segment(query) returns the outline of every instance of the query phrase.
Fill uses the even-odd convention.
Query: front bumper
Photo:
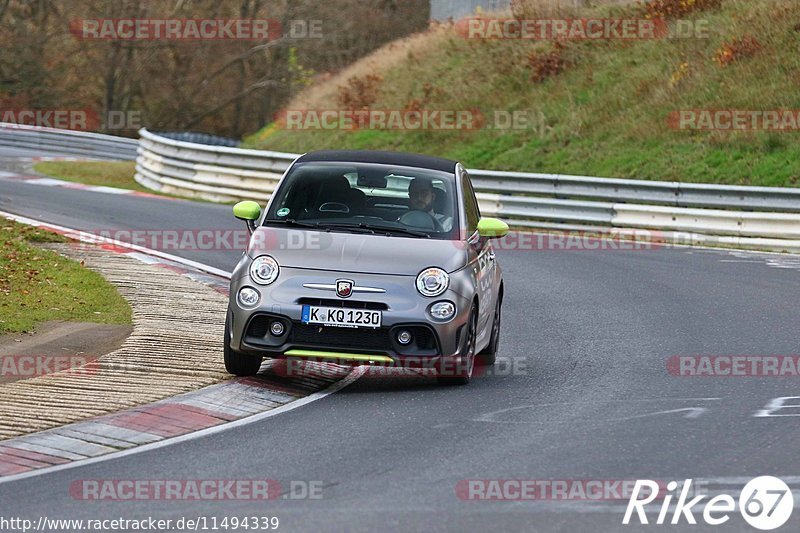
[[[397,276],[345,273],[304,269],[282,268],[279,278],[271,286],[254,285],[246,274],[232,280],[229,305],[230,347],[235,351],[270,357],[297,357],[329,359],[341,354],[340,359],[362,364],[395,362],[408,366],[429,366],[440,359],[459,355],[463,330],[468,318],[470,301],[455,291],[451,288],[439,297],[427,298],[420,295],[415,289],[415,276]],[[349,328],[303,324],[301,320],[302,305],[317,305],[358,309],[373,309],[382,311],[381,328]],[[385,293],[357,293],[346,299],[340,299],[332,292],[309,288],[303,285],[329,285],[339,278],[353,279],[357,287],[381,287]],[[427,312],[432,303],[447,299],[456,305],[456,315],[447,322],[434,320]],[[254,308],[243,308],[237,301],[238,291],[245,286],[255,288],[262,296]],[[412,332],[412,342],[404,346],[397,341],[397,332],[404,329]],[[282,321],[284,332],[277,337],[269,331],[273,321]]]

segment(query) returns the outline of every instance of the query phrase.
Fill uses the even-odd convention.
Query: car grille
[[[372,329],[335,327],[311,325],[294,322],[291,329],[289,342],[293,343],[356,349],[368,349],[391,350],[391,344],[387,328]]]
[[[375,329],[361,328],[351,328],[310,324],[304,324],[298,321],[292,321],[288,331],[281,337],[273,337],[269,332],[269,324],[276,319],[286,322],[287,318],[264,314],[257,314],[250,319],[245,329],[244,341],[250,345],[268,348],[277,348],[282,345],[319,348],[345,349],[355,353],[370,352],[398,353],[408,355],[432,355],[439,352],[439,344],[435,333],[430,326],[421,324],[398,325],[392,328],[384,327]],[[414,340],[410,346],[401,346],[391,338],[400,329],[411,330]]]

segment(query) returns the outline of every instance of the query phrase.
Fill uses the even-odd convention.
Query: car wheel
[[[490,341],[486,348],[479,353],[477,359],[477,363],[482,366],[490,366],[495,363],[498,350],[501,321],[501,302],[497,302],[490,340]]]
[[[252,376],[256,375],[261,365],[262,357],[240,353],[230,348],[229,338],[231,337],[229,319],[226,318],[224,337],[224,345],[223,349],[225,369],[231,374],[238,376]]]
[[[469,383],[473,373],[476,356],[475,350],[476,346],[477,324],[477,313],[474,305],[470,313],[465,332],[466,336],[466,343],[461,358],[460,364],[456,365],[457,375],[440,375],[436,377],[440,384],[447,385],[464,385]],[[443,373],[453,373],[450,369]]]

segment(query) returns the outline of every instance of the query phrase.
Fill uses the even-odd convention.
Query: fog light
[[[401,330],[397,335],[397,340],[400,344],[404,345],[408,345],[411,341],[412,340],[412,336],[410,332],[405,330]]]
[[[438,320],[447,320],[451,319],[454,315],[456,310],[455,306],[452,302],[446,301],[441,301],[433,304],[430,308],[430,313],[432,317]]]
[[[259,293],[255,289],[248,287],[243,287],[239,292],[238,296],[238,300],[240,304],[244,307],[251,307],[255,306],[258,302],[260,297]]]
[[[285,330],[283,323],[279,321],[276,321],[271,324],[270,328],[270,332],[275,336],[281,336],[284,332],[284,328]]]

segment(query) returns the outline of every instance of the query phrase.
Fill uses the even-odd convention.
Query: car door
[[[480,217],[479,207],[470,178],[466,171],[462,168],[460,172],[460,177],[462,196],[462,207],[465,218],[470,264],[476,279],[476,286],[479,302],[478,331],[478,342],[479,346],[483,344],[491,330],[491,320],[493,320],[496,295],[495,278],[495,266],[494,253],[490,239],[480,237],[477,233],[477,228]]]

